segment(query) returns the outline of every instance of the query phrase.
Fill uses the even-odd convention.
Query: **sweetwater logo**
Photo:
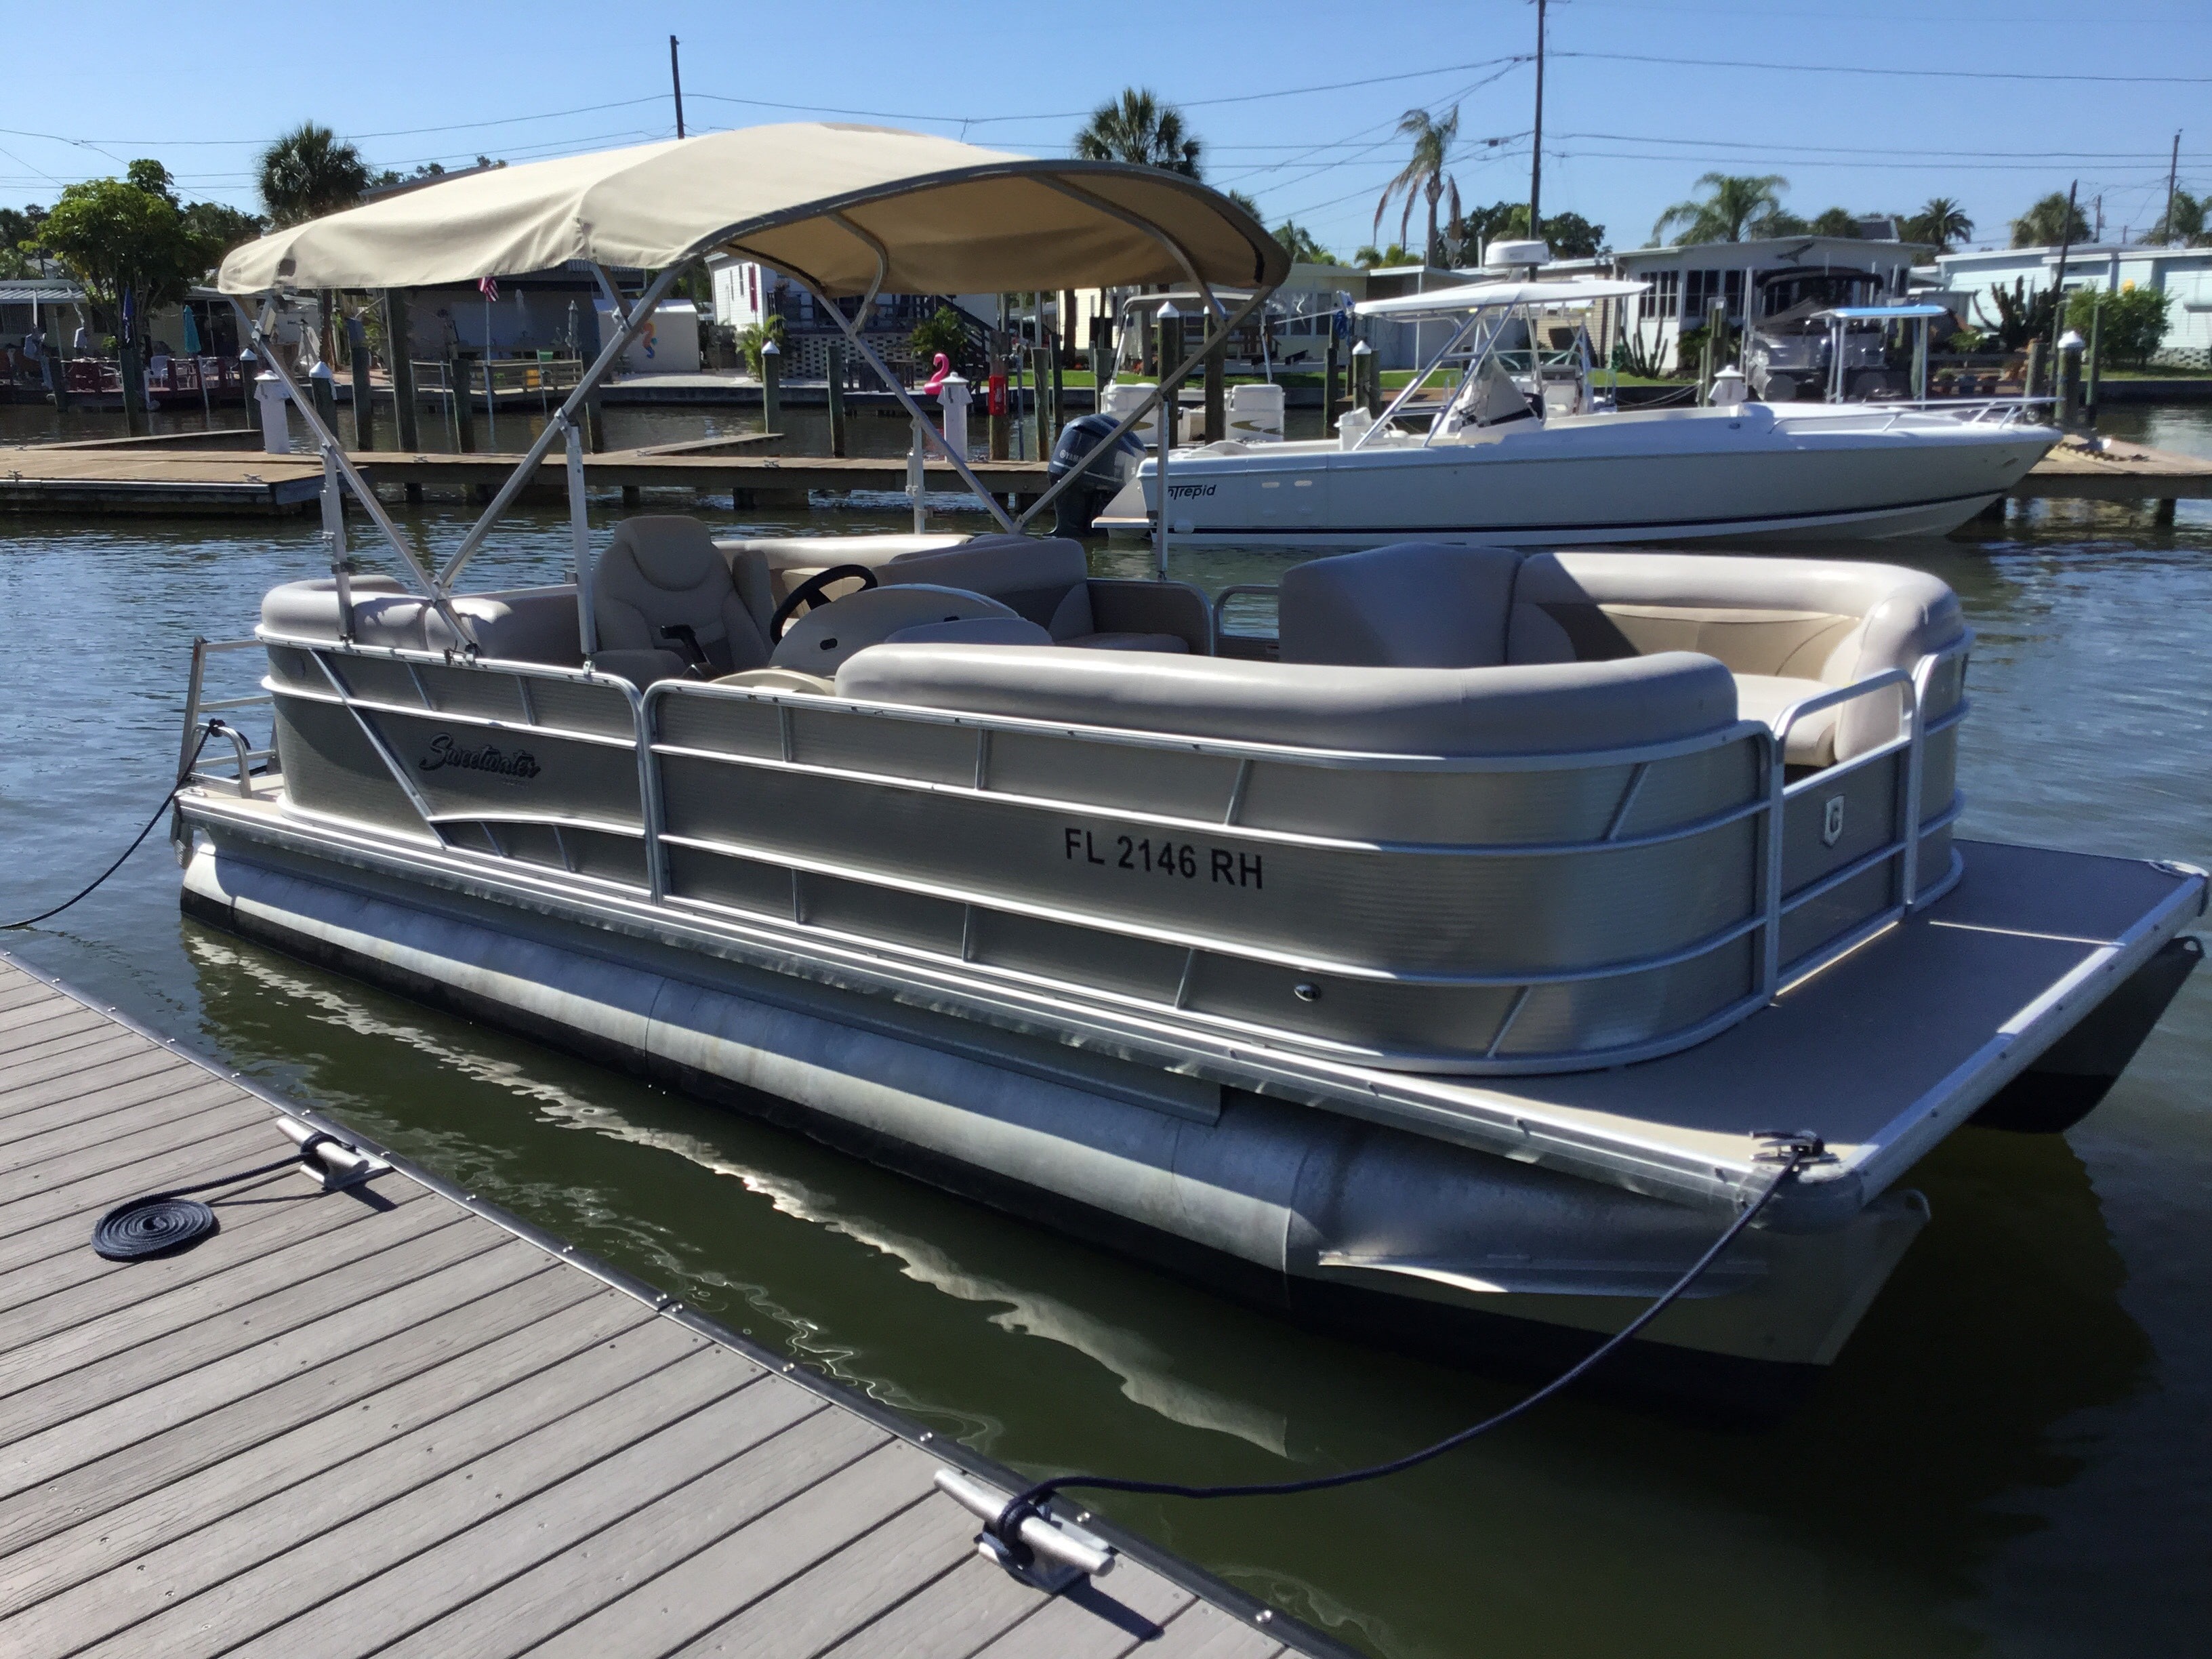
[[[451,767],[526,779],[535,778],[541,771],[538,762],[526,750],[510,754],[489,744],[471,749],[456,744],[451,735],[441,733],[431,741],[428,753],[418,762],[419,769],[428,773]]]

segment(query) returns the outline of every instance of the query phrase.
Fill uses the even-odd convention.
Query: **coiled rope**
[[[212,1206],[186,1195],[229,1186],[307,1163],[316,1147],[325,1142],[338,1144],[335,1136],[319,1131],[307,1137],[293,1155],[270,1164],[132,1200],[109,1210],[96,1224],[92,1236],[93,1249],[104,1259],[120,1261],[149,1259],[180,1252],[219,1231],[220,1221]]]
[[[25,929],[62,913],[98,889],[135,853],[171,805],[176,793],[186,781],[210,738],[228,729],[221,720],[209,720],[201,730],[198,738],[172,785],[143,828],[118,857],[93,881],[68,899],[49,909],[20,921],[0,923],[0,932]]]
[[[1826,1155],[1817,1135],[1761,1133],[1770,1149],[1762,1158],[1775,1164],[1776,1175],[1684,1273],[1629,1323],[1567,1370],[1505,1408],[1436,1443],[1390,1461],[1332,1474],[1285,1481],[1204,1486],[1091,1474],[1065,1475],[1040,1481],[1012,1498],[983,1529],[1017,1560],[1026,1560],[1032,1553],[1018,1537],[1023,1522],[1033,1516],[1043,1518],[1043,1506],[1056,1494],[1073,1488],[1199,1499],[1286,1496],[1332,1489],[1381,1479],[1426,1463],[1514,1420],[1565,1389],[1603,1363],[1686,1293],[1754,1220],[1780,1188],[1808,1165]]]

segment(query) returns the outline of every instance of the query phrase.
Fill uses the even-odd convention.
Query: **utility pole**
[[[677,136],[680,140],[686,136],[682,98],[678,37],[672,34],[669,38],[672,77],[676,118]]]
[[[2163,241],[2169,246],[2174,241],[2174,222],[2173,213],[2177,185],[2179,147],[2181,133],[2178,130],[2173,139],[2169,171],[2168,191],[2165,216]]]
[[[1535,90],[1529,206],[1529,237],[1541,240],[1540,187],[1546,16],[1547,0],[1535,0],[1538,27],[1535,61]]]

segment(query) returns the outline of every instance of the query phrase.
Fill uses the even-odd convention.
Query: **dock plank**
[[[252,1504],[283,1496],[357,1458],[389,1451],[400,1457],[419,1448],[426,1460],[418,1478],[433,1477],[449,1436],[468,1432],[462,1413],[516,1414],[526,1422],[545,1410],[532,1386],[580,1401],[602,1382],[609,1392],[647,1370],[638,1349],[671,1363],[687,1346],[670,1353],[666,1324],[621,1299],[593,1296],[319,1416],[304,1416],[280,1433],[43,1539],[9,1557],[0,1579],[0,1618],[40,1602],[120,1564],[154,1560],[163,1547],[209,1528]],[[325,1498],[319,1484],[292,1513],[306,1516]]]
[[[898,1445],[885,1444],[562,1633],[537,1650],[548,1659],[595,1659],[611,1653],[669,1653],[708,1631],[842,1547],[921,1500],[928,1492],[928,1468]]]
[[[179,1422],[81,1465],[22,1495],[0,1500],[0,1557],[55,1529],[97,1516],[185,1476],[209,1468],[292,1428],[341,1410],[392,1382],[418,1375],[592,1296],[592,1290],[572,1275],[542,1273],[498,1294],[457,1304],[410,1329],[404,1320],[374,1333],[363,1348],[329,1357],[264,1391],[238,1394],[211,1412]]]
[[[978,1554],[970,1541],[963,1564],[824,1650],[823,1659],[963,1659],[1037,1610],[1042,1604],[1035,1593]]]
[[[450,1228],[454,1218],[441,1206],[415,1204],[380,1211],[355,1203],[331,1207],[341,1218],[335,1225],[326,1220],[306,1237],[273,1242],[264,1236],[228,1265],[212,1260],[198,1274],[174,1274],[164,1285],[132,1286],[136,1268],[166,1263],[115,1264],[107,1281],[118,1304],[104,1309],[91,1302],[70,1325],[15,1347],[0,1372],[0,1440],[21,1421],[56,1421],[61,1409],[88,1410],[105,1394],[133,1391],[142,1377],[201,1363],[225,1340],[257,1341],[315,1316],[321,1292],[337,1273],[428,1233]],[[58,1395],[67,1402],[48,1400],[17,1407],[17,1401],[36,1391]],[[101,1384],[70,1374],[97,1366]],[[398,1263],[371,1263],[380,1276]],[[301,1285],[316,1285],[317,1297],[301,1296]],[[203,1251],[173,1259],[181,1267]],[[475,1243],[464,1232],[456,1245]]]
[[[479,1457],[451,1464],[431,1482],[393,1498],[372,1487],[347,1489],[368,1506],[304,1542],[290,1536],[290,1516],[261,1505],[178,1564],[177,1576],[188,1585],[205,1571],[217,1581],[196,1595],[184,1595],[91,1653],[158,1653],[180,1659],[224,1652],[305,1655],[326,1650],[334,1633],[347,1653],[374,1645],[374,1634],[353,1622],[379,1611],[403,1619],[413,1603],[412,1589],[395,1602],[389,1585],[381,1595],[345,1601],[343,1592],[442,1545],[480,1519],[499,1513],[594,1464],[632,1453],[633,1477],[651,1484],[678,1478],[717,1428],[739,1421],[744,1408],[731,1409],[752,1379],[716,1364],[712,1355],[694,1355],[653,1376],[670,1409],[685,1414],[654,1432],[653,1414],[617,1401],[611,1409],[532,1424],[526,1433]],[[228,1576],[210,1555],[227,1548],[259,1551],[262,1565]]]
[[[604,1458],[578,1458],[570,1432],[546,1434],[529,1479],[509,1478],[495,1513],[457,1513],[448,1506],[432,1510],[437,1530],[410,1528],[409,1559],[435,1543],[435,1553],[411,1565],[405,1598],[394,1598],[382,1581],[356,1581],[356,1593],[330,1600],[317,1597],[304,1614],[241,1650],[299,1659],[334,1659],[410,1634],[428,1621],[533,1568],[615,1522],[715,1476],[726,1450],[733,1455],[769,1441],[823,1412],[821,1402],[796,1389],[763,1382],[758,1372],[745,1379],[710,1354],[695,1366],[695,1386],[717,1386],[729,1391],[698,1410],[647,1432],[636,1419],[615,1431],[630,1438]],[[477,1647],[447,1646],[444,1651],[483,1652]]]
[[[702,1480],[669,1493],[407,1635],[389,1650],[390,1659],[429,1659],[459,1651],[489,1659],[529,1651],[635,1587],[644,1584],[777,1505],[883,1445],[886,1436],[852,1417],[823,1408],[703,1474]]]
[[[678,1650],[683,1655],[720,1659],[775,1659],[791,1653],[815,1654],[852,1633],[881,1608],[886,1584],[925,1588],[952,1572],[973,1551],[974,1518],[944,1497],[932,1496],[869,1532]]]
[[[101,1403],[15,1440],[0,1451],[0,1494],[11,1495],[268,1386],[298,1369],[354,1351],[445,1304],[476,1301],[544,1270],[520,1248],[476,1237],[448,1227],[420,1241],[407,1267],[431,1270],[356,1305],[338,1305],[320,1317],[280,1323],[276,1329],[241,1330],[234,1325],[193,1346],[192,1365],[182,1370],[179,1356],[155,1353],[131,1369],[127,1392],[120,1380],[100,1386]],[[40,1404],[43,1389],[8,1401],[20,1419],[24,1403]],[[288,1345],[275,1339],[289,1332],[296,1339]]]
[[[223,1226],[189,1251],[140,1263],[106,1263],[88,1248],[93,1219],[114,1203],[286,1158],[272,1104],[228,1075],[25,972],[0,951],[0,1649],[9,1655],[244,1653],[315,1659],[384,1655],[572,1653],[1124,1654],[1146,1644],[1220,1659],[1261,1659],[1281,1642],[1127,1554],[1109,1583],[1048,1598],[975,1556],[975,1521],[931,1486],[943,1455],[1007,1486],[1019,1481],[826,1382],[769,1368],[738,1339],[404,1164],[349,1193],[326,1194],[286,1170],[213,1194]]]

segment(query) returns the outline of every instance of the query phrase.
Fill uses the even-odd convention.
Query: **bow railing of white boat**
[[[638,688],[592,670],[268,633],[197,649],[187,702],[199,719],[209,654],[263,645],[285,772],[279,779],[204,777],[196,811],[274,811],[331,834],[392,841],[413,856],[672,920],[763,962],[927,979],[957,1001],[1085,1010],[1237,1049],[1273,1048],[1402,1070],[1480,1073],[1576,1070],[1651,1057],[1711,1036],[1948,890],[1960,872],[1949,833],[1960,805],[1953,781],[1968,637],[1918,661],[1799,702],[1776,719],[1611,750],[1474,756],[1356,753],[678,680]],[[1788,762],[1794,729],[1888,704],[1896,734],[1817,769]],[[1489,822],[1455,840],[1443,823]]]

